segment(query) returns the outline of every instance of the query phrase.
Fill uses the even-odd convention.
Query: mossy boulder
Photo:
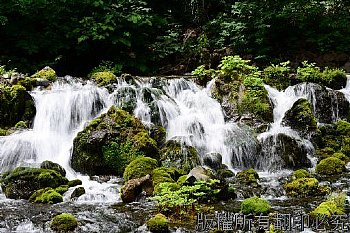
[[[336,128],[337,132],[341,135],[348,136],[350,136],[350,123],[346,121],[342,120],[340,120],[336,122]]]
[[[236,177],[239,182],[244,184],[256,186],[258,183],[259,176],[257,172],[254,169],[250,168],[251,169],[247,169],[240,172],[238,172]]]
[[[60,193],[55,190],[51,188],[44,188],[46,189],[41,189],[36,191],[30,196],[29,201],[34,203],[51,204],[55,204],[61,202],[63,202],[63,197]]]
[[[79,179],[73,179],[75,180],[70,180],[67,185],[70,187],[76,187],[74,186],[82,185],[82,181]]]
[[[216,175],[218,179],[223,180],[223,179],[233,177],[235,175],[234,172],[229,169],[228,169],[227,165],[223,164],[221,164],[220,168],[216,171]]]
[[[148,174],[152,175],[153,170],[157,167],[158,167],[158,161],[152,158],[148,157],[141,157],[132,161],[125,169],[123,176],[126,182],[127,180],[133,179],[140,178]]]
[[[203,158],[203,162],[205,166],[207,166],[216,171],[220,169],[222,164],[222,155],[218,153],[207,153]]]
[[[241,212],[244,214],[268,214],[271,210],[271,206],[268,201],[265,200],[261,198],[255,196],[255,197],[248,198],[244,200],[241,204]]]
[[[55,188],[68,183],[68,179],[64,177],[60,174],[54,170],[37,168],[19,167],[14,170],[10,172],[4,174],[1,179],[1,187],[7,198],[16,199],[28,199],[36,190],[43,189],[48,187]]]
[[[54,217],[51,223],[50,228],[56,232],[70,232],[74,231],[77,227],[78,226],[78,222],[75,216],[71,214],[67,213],[63,213]]]
[[[96,72],[91,75],[91,79],[95,81],[99,86],[103,86],[111,84],[116,82],[117,80],[117,78],[112,72],[108,71],[102,71],[100,72]]]
[[[333,148],[329,147],[324,147],[326,148],[318,149],[316,151],[316,156],[321,159],[323,159],[327,158],[331,156],[335,153],[335,150]]]
[[[26,122],[31,122],[35,115],[36,111],[34,101],[30,95],[23,86],[18,85],[8,86],[4,85],[0,85],[0,128],[7,128],[15,126],[17,122],[21,121]]]
[[[310,174],[307,170],[303,169],[299,169],[295,171],[294,171],[292,175],[292,180],[296,180],[302,178],[308,178],[312,176]]]
[[[152,126],[150,130],[150,134],[151,138],[152,138],[156,141],[157,145],[159,148],[163,147],[166,142],[166,129],[164,127],[160,126]]]
[[[285,183],[284,188],[288,196],[295,197],[303,197],[318,196],[322,196],[326,195],[330,191],[328,187],[319,186],[319,181],[315,178],[300,178],[286,184]]]
[[[344,209],[344,208],[338,206],[336,202],[334,201],[326,201],[324,202],[323,202],[315,209],[310,213],[311,216],[318,217],[330,217],[333,215],[341,215],[345,214]]]
[[[157,193],[157,187],[160,183],[167,182],[175,182],[174,180],[169,173],[168,173],[166,168],[160,167],[162,168],[157,168],[152,171],[152,179],[155,193],[156,191]]]
[[[345,167],[345,162],[344,162],[338,158],[334,157],[329,157],[327,158],[322,160],[317,164],[316,169],[316,173],[320,174],[321,175],[335,175],[340,174],[347,169]]]
[[[147,226],[150,232],[155,233],[164,233],[169,232],[169,221],[166,217],[165,215],[161,214],[156,214],[154,217],[147,221]]]
[[[173,140],[170,140],[165,143],[164,147],[160,150],[160,154],[161,158],[160,158],[162,166],[167,167],[174,167],[179,169],[183,169],[186,172],[188,172],[193,168],[199,165],[200,165],[200,163],[198,153],[194,147],[185,145],[180,145],[182,144],[178,142]]]
[[[317,127],[317,121],[314,115],[313,116],[313,111],[310,102],[307,100],[302,98],[298,100],[293,104],[292,108],[287,111],[284,118],[283,119],[283,125],[287,125],[301,133],[303,136],[307,136],[316,131]]]
[[[56,163],[46,160],[47,161],[45,161],[41,163],[40,168],[46,169],[50,169],[55,171],[62,175],[63,176],[67,175],[66,174],[66,172],[64,168],[60,165]]]
[[[48,80],[52,82],[56,81],[57,77],[56,72],[51,68],[47,66],[45,67],[41,70],[31,76],[33,78],[37,78],[44,79]]]
[[[79,187],[75,188],[71,195],[72,200],[73,198],[77,198],[85,194],[86,192],[84,187]]]
[[[159,156],[157,145],[155,141],[150,137],[146,129],[140,120],[125,111],[112,106],[107,113],[103,114],[89,123],[87,127],[83,131],[79,132],[73,143],[73,149],[71,165],[74,170],[91,175],[122,175],[126,166],[135,158],[143,155],[154,158],[158,160]]]

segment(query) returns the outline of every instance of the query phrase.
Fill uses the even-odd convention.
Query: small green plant
[[[111,143],[103,147],[103,155],[105,160],[107,164],[115,170],[117,175],[122,175],[127,165],[136,158],[144,156],[145,155],[141,152],[140,152],[135,149],[130,141],[126,141],[125,143],[119,144],[115,142],[111,142]]]
[[[256,67],[249,65],[250,60],[245,60],[240,57],[240,56],[236,55],[234,56],[227,56],[222,59],[221,62],[218,67],[220,74],[224,77],[231,77],[231,79],[237,79],[241,80],[244,78],[241,76],[253,73],[259,71]]]
[[[123,65],[119,64],[115,64],[111,61],[102,61],[97,67],[93,68],[93,69],[90,74],[96,73],[99,72],[110,72],[116,75],[121,73],[121,71],[123,67]]]
[[[272,64],[272,65],[265,68],[263,72],[263,78],[265,83],[271,86],[273,86],[280,90],[282,90],[290,86],[290,80],[289,76],[291,70],[289,64],[291,63],[289,61],[285,62],[284,62],[277,65]]]
[[[308,61],[304,61],[303,63],[302,61],[302,67],[298,67],[297,70],[297,77],[300,81],[305,82],[321,83],[320,82],[322,77],[321,76],[321,72],[320,68],[316,66],[316,63],[309,63]]]

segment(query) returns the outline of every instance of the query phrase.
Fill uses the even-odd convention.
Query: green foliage
[[[167,168],[161,167],[162,168],[157,168],[152,171],[152,178],[154,189],[154,193],[156,193],[158,192],[158,188],[159,184],[166,182],[173,183],[171,182],[175,182],[169,173],[168,174]]]
[[[239,181],[248,184],[257,184],[259,177],[258,173],[254,170],[255,169],[250,168],[237,173],[237,176],[236,176]]]
[[[26,123],[27,122],[21,121],[20,121],[16,123],[15,128],[16,129],[27,129],[28,127]]]
[[[248,198],[244,200],[241,204],[241,212],[244,214],[266,214],[270,212],[271,208],[271,206],[268,201],[265,200],[261,198],[255,196],[255,197]]]
[[[78,222],[76,218],[71,214],[67,213],[63,213],[54,217],[51,223],[50,228],[55,231],[58,232],[65,232],[74,231],[74,229],[78,226]]]
[[[67,185],[70,187],[74,187],[80,185],[82,185],[82,181],[78,179],[73,179],[75,180],[70,180]]]
[[[148,174],[150,174],[151,175],[153,170],[157,167],[158,167],[158,161],[149,157],[139,157],[132,161],[125,169],[123,176],[126,182],[127,180],[133,179],[140,178]]]
[[[321,72],[321,71],[319,67],[317,67],[315,63],[308,63],[308,61],[303,61],[305,62],[302,62],[303,67],[298,67],[297,70],[297,77],[300,81],[305,82],[307,82],[320,83],[321,77],[322,79]]]
[[[97,67],[93,68],[90,75],[99,72],[110,72],[116,75],[121,73],[122,65],[118,64],[115,64],[111,61],[102,61]]]
[[[62,195],[66,192],[68,191],[69,187],[69,182],[68,185],[62,185],[54,189],[56,192]]]
[[[196,181],[193,186],[188,186],[184,185],[179,188],[175,183],[170,183],[168,182],[159,184],[159,190],[157,194],[153,199],[158,202],[157,206],[159,211],[162,213],[175,216],[179,216],[188,214],[192,212],[195,203],[208,202],[218,200],[221,190],[220,181],[216,180],[210,180],[208,181]]]
[[[323,202],[315,209],[310,213],[311,216],[324,217],[330,217],[333,215],[341,215],[345,214],[345,210],[346,194],[342,192],[343,193],[332,193],[327,199],[327,201]]]
[[[257,72],[259,70],[255,67],[247,64],[251,61],[249,60],[245,60],[240,57],[240,56],[236,55],[234,56],[227,56],[222,59],[221,62],[218,67],[219,70],[219,74],[226,79],[237,80],[242,80],[244,77],[244,75],[252,74]]]
[[[46,67],[44,68],[31,76],[33,78],[37,78],[46,79],[53,82],[56,81],[57,77],[56,73],[53,69],[49,67]]]
[[[350,123],[342,120],[339,120],[336,124],[337,129],[336,127],[337,133],[338,131],[340,135],[349,136],[350,136]]]
[[[144,154],[135,149],[130,141],[126,141],[125,143],[120,144],[113,142],[103,147],[103,156],[107,164],[113,168],[118,175],[122,175],[127,165],[136,158],[144,156]]]
[[[316,173],[323,175],[334,175],[342,173],[345,169],[345,162],[341,161],[339,158],[333,157],[329,157],[322,160],[317,164],[316,169]]]
[[[167,218],[162,214],[156,214],[155,216],[147,221],[147,226],[150,231],[150,232],[155,233],[161,233],[168,232],[169,230],[169,222]]]
[[[51,188],[44,188],[46,189],[41,189],[34,192],[29,199],[30,202],[36,203],[51,204],[55,204],[61,202],[63,202],[63,198],[61,194],[55,190]],[[61,191],[62,191],[62,189],[58,190]]]
[[[263,79],[265,83],[278,89],[279,90],[283,90],[290,86],[291,82],[289,75],[291,74],[291,70],[289,66],[290,62],[289,61],[285,62],[284,62],[277,65],[272,64],[271,66],[266,67],[263,71]]]
[[[325,85],[333,89],[340,89],[345,87],[346,83],[347,80],[345,71],[341,69],[335,68],[330,68],[326,67],[322,73],[322,75]]]

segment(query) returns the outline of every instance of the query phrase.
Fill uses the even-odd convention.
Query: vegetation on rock
[[[284,188],[288,196],[295,197],[303,197],[318,196],[322,196],[328,193],[329,192],[329,188],[324,186],[320,186],[318,180],[315,178],[300,178],[286,184],[285,183]]]
[[[147,221],[147,226],[150,232],[155,233],[165,233],[169,231],[169,220],[162,214],[156,214],[155,216]]]
[[[54,217],[51,223],[50,228],[56,232],[67,232],[74,231],[76,227],[77,229],[78,223],[78,222],[76,218],[71,214],[67,213],[63,213]]]
[[[51,188],[44,188],[46,189],[41,189],[36,191],[30,196],[29,201],[35,203],[51,204],[55,204],[63,201],[63,197],[60,193],[55,190]]]
[[[323,202],[315,209],[310,213],[311,216],[320,217],[330,217],[333,215],[341,215],[345,214],[345,207],[346,195],[343,193],[333,193],[328,197],[327,201]]]
[[[158,168],[158,161],[152,158],[148,157],[141,157],[132,161],[125,169],[123,176],[126,182],[127,181],[131,179],[140,178],[148,174],[152,176],[152,172],[157,166]]]
[[[307,170],[303,169],[299,169],[295,171],[294,171],[292,175],[292,179],[295,180],[302,178],[310,178],[311,176],[309,172]]]
[[[345,169],[345,162],[341,161],[339,158],[333,157],[329,157],[322,160],[318,163],[316,167],[316,171],[318,174],[325,175],[334,175],[342,173]]]
[[[117,78],[112,72],[108,71],[100,71],[102,72],[98,72],[92,73],[90,78],[96,82],[98,86],[105,86],[116,82],[117,80]]]
[[[52,81],[56,81],[57,77],[56,72],[51,68],[47,66],[47,67],[44,68],[36,73],[32,75],[32,78],[37,78],[44,79],[54,82]]]
[[[237,178],[239,182],[244,183],[250,185],[257,185],[259,177],[258,173],[254,170],[255,169],[250,168],[237,173],[236,179]]]
[[[270,212],[271,208],[271,206],[268,201],[265,200],[261,198],[255,196],[244,200],[241,204],[241,212],[244,214],[266,214]]]

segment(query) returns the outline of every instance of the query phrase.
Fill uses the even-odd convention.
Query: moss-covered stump
[[[133,179],[142,177],[148,174],[152,175],[153,170],[157,167],[158,167],[158,161],[154,159],[147,157],[141,157],[132,161],[125,169],[123,176],[126,182],[127,180]]]
[[[241,212],[244,214],[268,214],[271,210],[271,206],[268,201],[265,200],[261,198],[255,196],[255,197],[248,198],[244,200],[241,204]]]
[[[51,204],[55,204],[61,202],[63,202],[63,197],[60,193],[55,190],[51,188],[44,188],[46,189],[41,189],[36,191],[30,196],[29,201],[34,203]]]
[[[1,187],[7,198],[16,199],[27,199],[37,190],[49,187],[54,188],[64,185],[68,183],[68,179],[64,177],[60,174],[53,170],[47,169],[35,168],[23,167],[19,167],[14,170],[10,172],[4,174],[1,179]]]
[[[71,195],[71,199],[76,198],[78,198],[86,193],[85,188],[83,187],[77,187],[79,188],[75,188],[75,189]]]
[[[103,71],[101,72],[96,72],[92,74],[90,78],[96,82],[98,86],[103,86],[111,84],[116,82],[117,80],[117,78],[112,72],[108,71]]]
[[[63,176],[67,175],[66,174],[66,172],[64,168],[60,165],[56,163],[46,160],[47,161],[45,161],[41,163],[40,168],[46,169],[50,169],[55,171],[62,175]]]
[[[50,228],[56,232],[62,233],[74,231],[77,227],[78,226],[78,222],[76,218],[71,214],[67,213],[63,213],[54,217],[51,223]]]
[[[248,185],[257,186],[258,184],[259,175],[258,174],[254,169],[250,168],[251,169],[247,169],[240,172],[238,172],[236,177],[239,182]]]
[[[329,188],[325,186],[319,186],[319,181],[315,178],[300,178],[286,184],[285,183],[284,188],[288,196],[295,197],[302,197],[319,196],[323,196],[329,193]]]
[[[340,174],[347,169],[345,167],[345,162],[344,162],[338,158],[334,157],[328,157],[328,158],[321,160],[318,165],[317,163],[316,169],[316,173],[320,174],[321,175],[335,175]]]
[[[190,146],[182,145],[178,142],[173,140],[170,140],[166,142],[164,146],[160,151],[161,158],[161,162],[162,166],[167,167],[174,167],[179,169],[183,169],[186,172],[188,172],[193,168],[199,165],[200,165],[200,163],[198,153],[195,148]]]
[[[306,137],[311,134],[314,133],[317,129],[317,121],[314,115],[313,116],[313,111],[310,102],[307,100],[302,98],[298,100],[293,104],[292,108],[287,111],[284,118],[283,119],[283,125],[287,125],[301,133],[304,137]]]
[[[22,121],[27,122],[31,122],[35,115],[36,111],[34,102],[31,96],[27,92],[23,86],[19,85],[8,86],[4,85],[0,85],[0,128],[7,128],[15,126],[17,122]]]
[[[52,82],[56,81],[57,77],[56,72],[51,68],[47,66],[45,67],[41,70],[31,76],[33,78],[37,78],[44,79],[48,80]]]
[[[161,214],[156,214],[155,216],[147,221],[147,226],[150,232],[155,233],[164,233],[169,232],[169,222],[165,215]]]
[[[159,156],[157,145],[155,141],[149,136],[148,132],[140,120],[123,110],[115,108],[113,105],[108,112],[93,120],[83,131],[79,132],[76,138],[74,139],[71,165],[74,170],[91,175],[122,175],[126,166],[133,160],[138,157],[143,155],[154,158],[158,160]]]

